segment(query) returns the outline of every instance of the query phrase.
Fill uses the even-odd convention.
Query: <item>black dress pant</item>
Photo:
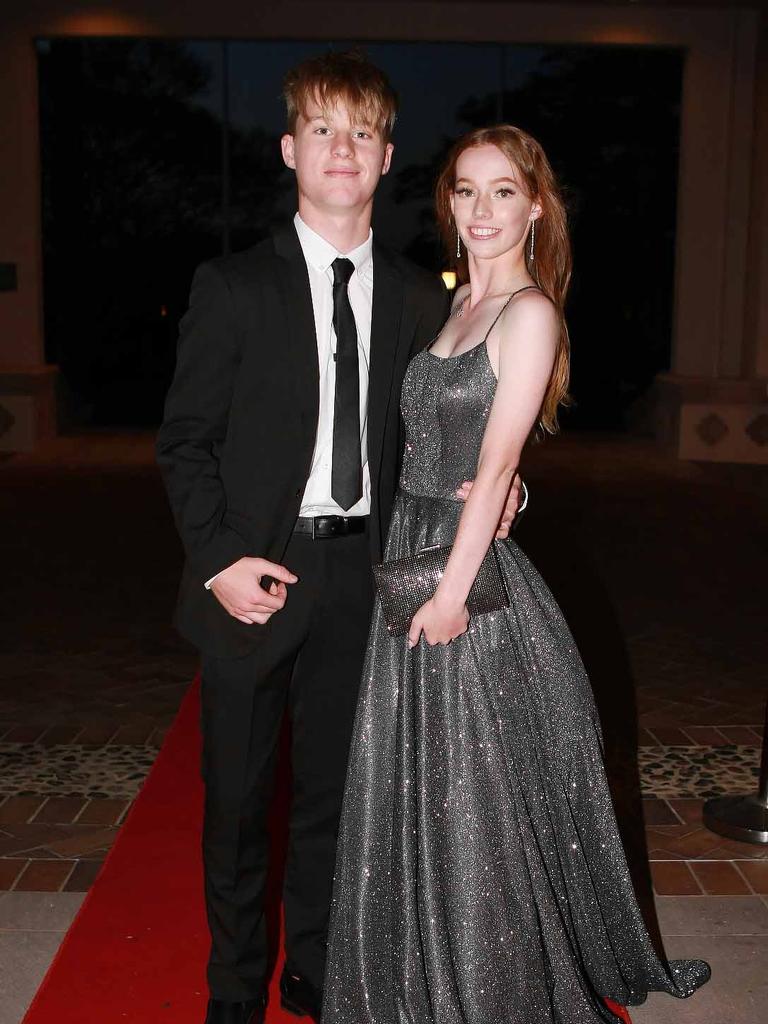
[[[292,719],[291,751],[293,786],[284,892],[287,961],[320,990],[323,982],[325,950],[338,829],[350,741],[371,613],[373,588],[368,533],[316,540],[294,534],[282,563],[299,576],[299,582],[289,587],[286,605],[264,625],[253,624],[252,629],[265,631],[257,652],[239,659],[202,658],[203,773],[206,793],[203,844],[207,909],[212,945],[207,976],[212,997],[236,1002],[260,995],[266,980],[267,946],[264,900],[268,860],[267,814],[272,792],[277,746],[285,711]]]

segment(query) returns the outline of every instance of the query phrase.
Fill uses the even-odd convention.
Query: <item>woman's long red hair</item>
[[[561,328],[554,366],[539,416],[540,427],[551,434],[557,431],[557,406],[568,404],[569,359],[570,347],[564,312],[565,300],[570,280],[572,263],[566,213],[553,171],[541,146],[532,136],[512,125],[499,125],[475,130],[461,137],[452,148],[436,184],[436,208],[439,229],[447,251],[455,261],[456,231],[450,200],[455,188],[457,160],[465,150],[484,145],[495,145],[507,158],[516,171],[527,194],[541,206],[541,215],[535,222],[535,256],[530,260],[529,238],[526,239],[525,248],[528,271],[544,294],[548,296],[558,311]],[[467,258],[464,252],[457,262],[458,279],[464,282],[468,278]]]

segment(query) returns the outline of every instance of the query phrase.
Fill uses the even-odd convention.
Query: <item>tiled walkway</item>
[[[725,840],[702,827],[703,799],[722,792],[746,792],[755,786],[767,686],[763,591],[768,570],[764,525],[768,503],[768,471],[754,467],[699,466],[670,461],[645,442],[620,438],[565,437],[534,449],[525,472],[533,497],[517,538],[541,569],[565,610],[589,669],[604,725],[609,773],[641,903],[652,914],[648,853],[661,930],[672,954],[725,957],[722,986],[710,985],[693,1005],[651,1001],[633,1016],[641,1023],[754,1024],[748,1005],[760,986],[744,983],[751,959],[768,944],[768,848]],[[0,1024],[16,1023],[83,892],[88,889],[152,761],[197,662],[168,626],[181,556],[145,434],[57,440],[37,455],[6,458],[0,465],[0,501],[4,602],[11,605],[0,621],[0,891],[0,975],[13,969],[18,995],[0,1010]]]

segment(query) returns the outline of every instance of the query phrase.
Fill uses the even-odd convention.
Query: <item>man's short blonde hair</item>
[[[330,52],[304,61],[288,72],[284,80],[283,95],[286,103],[288,132],[294,135],[298,116],[305,116],[309,103],[315,101],[324,111],[342,101],[356,122],[378,130],[386,142],[390,139],[397,113],[397,97],[385,74],[358,51],[341,52]]]

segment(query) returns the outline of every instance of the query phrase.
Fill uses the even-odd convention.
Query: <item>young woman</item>
[[[534,430],[555,431],[557,407],[568,391],[568,339],[562,311],[571,268],[566,220],[550,166],[538,143],[519,129],[506,125],[473,132],[457,142],[437,183],[437,211],[443,234],[466,260],[468,283],[457,292],[451,316],[433,345],[412,359],[401,393],[407,444],[385,559],[413,556],[428,546],[454,544],[436,593],[415,614],[407,638],[389,637],[379,603],[374,614],[351,753],[339,843],[325,990],[323,1024],[593,1024],[627,1019],[620,1007],[640,1003],[651,989],[686,997],[709,978],[709,967],[701,961],[661,961],[650,943],[632,889],[604,774],[599,725],[588,680],[563,616],[536,570],[512,540],[495,544],[510,607],[470,618],[465,601],[493,538],[526,441]],[[464,506],[454,496],[463,479],[476,481]]]

